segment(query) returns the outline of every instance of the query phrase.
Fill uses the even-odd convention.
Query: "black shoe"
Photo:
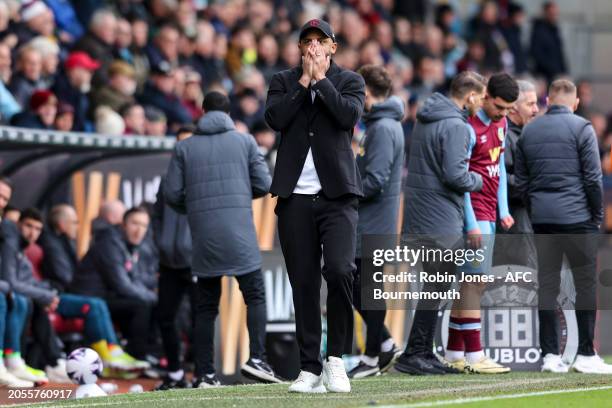
[[[394,345],[392,349],[387,352],[383,352],[379,353],[379,362],[380,372],[383,373],[387,372],[393,365],[402,353],[401,349]]]
[[[241,373],[246,377],[260,382],[267,383],[281,383],[284,381],[279,377],[277,376],[267,362],[263,360],[259,360],[255,363],[254,359],[249,359],[241,369]]]
[[[154,390],[157,391],[164,391],[172,389],[181,389],[190,388],[190,384],[186,381],[184,376],[178,381],[172,379],[168,376],[163,378],[163,382],[158,385]]]
[[[207,388],[220,387],[221,383],[215,373],[210,375],[206,375],[199,377],[195,378],[192,384],[192,388]]]
[[[366,364],[361,360],[358,365],[348,372],[347,375],[350,378],[356,379],[368,377],[375,376],[379,374],[381,370],[380,370],[379,366],[371,366]]]
[[[432,352],[428,352],[426,356],[431,365],[439,369],[443,370],[448,374],[461,374],[462,372],[440,360],[437,355]]]
[[[410,355],[402,354],[397,360],[394,367],[400,372],[415,375],[442,375],[446,374],[446,371],[433,365],[431,359],[423,354],[416,354]]]

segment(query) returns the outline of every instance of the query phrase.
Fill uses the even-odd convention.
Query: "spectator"
[[[149,27],[146,17],[136,13],[130,17],[130,19],[132,34],[132,43],[130,49],[131,61],[126,61],[133,65],[136,73],[139,91],[141,92],[147,79],[150,65],[146,52],[146,48],[148,39]]]
[[[534,20],[531,36],[531,55],[535,63],[535,73],[544,76],[549,83],[558,76],[567,72],[566,62],[563,48],[564,46],[559,30],[558,24],[559,10],[557,4],[552,1],[548,1],[543,4],[543,16]]]
[[[470,25],[471,36],[480,40],[484,47],[484,54],[483,67],[485,71],[495,72],[512,66],[512,54],[508,51],[508,46],[504,37],[498,26],[498,6],[494,0],[487,0],[482,3],[479,14],[471,20]]]
[[[110,107],[102,105],[95,110],[95,131],[103,135],[112,136],[121,136],[125,134],[125,124],[122,117],[117,112],[113,111]]]
[[[18,40],[17,36],[11,26],[11,10],[7,4],[8,3],[4,2],[0,2],[0,44],[6,45],[10,48],[14,48],[17,44]]]
[[[193,58],[194,69],[199,72],[203,79],[205,86],[224,78],[221,72],[225,70],[223,61],[217,58],[215,51],[216,46],[215,42],[218,37],[212,24],[206,21],[199,21],[196,28],[197,32],[195,47],[195,54]]]
[[[146,338],[153,308],[157,300],[157,295],[146,287],[138,278],[142,264],[139,260],[140,246],[144,239],[149,225],[149,215],[144,208],[132,208],[125,213],[122,225],[104,229],[98,233],[95,240],[80,265],[71,286],[77,294],[100,297],[106,301],[114,322],[118,323],[128,342],[127,351],[138,359],[144,358],[146,351]]]
[[[132,27],[129,21],[125,18],[121,18],[117,20],[117,28],[115,48],[117,57],[122,60],[130,64],[134,63],[133,62],[133,57],[131,52],[132,38]]]
[[[201,108],[204,97],[202,90],[202,82],[200,74],[197,72],[189,69],[185,71],[185,84],[182,96],[183,105],[189,110],[193,121],[197,120],[202,116],[203,112]]]
[[[233,107],[231,116],[235,120],[243,122],[250,130],[256,122],[263,120],[264,110],[264,105],[258,98],[256,91],[249,88],[244,88],[236,97],[237,99]]]
[[[258,58],[256,66],[263,75],[267,83],[268,83],[273,75],[283,68],[279,63],[279,47],[276,38],[271,34],[268,33],[263,35],[258,41]]]
[[[122,107],[119,111],[124,121],[125,125],[125,135],[146,135],[145,124],[146,120],[145,115],[145,111],[143,107],[138,104],[134,103],[132,104],[128,104]]]
[[[188,110],[181,104],[179,98],[175,95],[176,83],[174,76],[174,71],[168,62],[162,61],[159,65],[155,66],[151,71],[150,79],[139,99],[141,103],[154,106],[163,111],[168,120],[168,126],[171,131],[184,124],[190,123],[192,119]]]
[[[120,111],[121,107],[135,102],[134,95],[137,88],[136,73],[133,67],[124,61],[117,60],[110,65],[108,74],[109,78],[109,83],[99,87],[92,92],[91,99],[92,106],[96,109],[98,107],[104,105],[109,107],[116,112]]]
[[[73,7],[68,0],[45,0],[45,2],[52,11],[59,30],[59,36],[63,42],[70,44],[83,35],[84,29],[77,17]]]
[[[88,119],[90,108],[89,97],[92,81],[92,77],[96,71],[101,65],[101,63],[91,58],[87,53],[79,51],[75,51],[70,53],[64,64],[65,72],[58,77],[53,89],[60,100],[73,106],[75,119],[74,128],[75,131],[84,131],[92,129]]]
[[[276,132],[268,126],[264,119],[254,123],[252,130],[251,130],[257,144],[259,152],[264,158],[271,173],[273,172],[276,159],[278,145],[277,142]]]
[[[54,126],[56,130],[67,132],[72,131],[74,126],[74,109],[70,104],[60,102],[58,106],[57,114],[55,119]]]
[[[42,59],[42,67],[41,78],[44,88],[47,89],[51,88],[56,78],[59,62],[60,48],[56,42],[46,37],[39,36],[31,40],[28,44],[31,47],[38,50]]]
[[[10,82],[9,89],[20,106],[24,107],[28,105],[30,98],[36,89],[44,89],[44,83],[42,79],[42,57],[39,51],[32,47],[27,45],[20,48],[17,53],[16,72],[12,77]]]
[[[414,41],[412,34],[412,27],[410,21],[401,17],[396,19],[394,24],[395,28],[395,45],[398,50],[412,61],[416,65],[425,51],[424,47],[420,44]]]
[[[154,67],[159,65],[164,61],[168,63],[174,68],[178,67],[178,56],[178,45],[180,33],[178,27],[172,23],[164,23],[159,29],[159,30],[154,37],[151,45],[147,49],[147,55],[151,66]]]
[[[10,121],[13,116],[21,111],[21,107],[6,86],[10,81],[12,72],[11,69],[11,52],[9,48],[6,44],[0,43],[0,123],[6,123]]]
[[[591,82],[585,79],[577,81],[577,95],[580,102],[579,106],[575,113],[580,116],[586,118],[590,112],[593,107],[593,91]]]
[[[19,44],[25,44],[35,37],[39,36],[48,37],[53,37],[55,29],[55,20],[52,12],[46,5],[44,1],[36,0],[24,4],[21,9],[21,24],[17,27],[16,31],[19,42]]]
[[[144,110],[145,116],[145,134],[149,136],[155,136],[162,137],[166,136],[168,131],[167,126],[167,119],[163,111],[155,107],[151,106],[146,106]]]
[[[15,126],[37,129],[53,129],[53,124],[54,124],[57,112],[57,106],[58,102],[56,97],[51,91],[45,90],[38,90],[32,96],[29,105],[29,110],[20,113],[13,116],[10,123]]]
[[[107,81],[107,73],[108,67],[113,60],[113,48],[116,41],[117,23],[117,19],[113,12],[107,9],[99,9],[93,15],[89,23],[89,28],[87,33],[76,42],[73,51],[79,51],[87,53],[93,60],[99,61],[101,65],[94,77],[94,85],[104,85]]]
[[[521,74],[527,71],[527,62],[528,56],[522,41],[523,35],[522,30],[523,24],[524,26],[525,15],[523,7],[519,4],[514,2],[511,2],[508,7],[508,17],[506,22],[502,29],[506,41],[513,56],[514,68],[514,74]]]
[[[7,45],[3,43],[0,43],[0,80],[4,85],[8,85],[10,82],[12,74],[12,61],[11,48]]]

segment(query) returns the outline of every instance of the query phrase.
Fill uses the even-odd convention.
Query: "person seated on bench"
[[[147,335],[151,329],[153,309],[157,302],[157,293],[146,286],[141,280],[142,274],[140,268],[146,267],[141,258],[140,246],[145,238],[150,220],[147,210],[141,207],[136,207],[125,212],[122,225],[108,227],[98,232],[94,242],[81,262],[70,288],[76,293],[89,296],[95,296],[105,300],[114,321],[119,324],[122,333],[128,340],[127,350],[137,358],[144,358],[147,353]]]
[[[106,303],[101,299],[89,296],[81,296],[64,292],[52,287],[50,281],[45,279],[37,280],[33,272],[32,264],[24,253],[25,248],[37,241],[43,228],[43,217],[37,209],[29,208],[22,211],[18,225],[8,220],[1,223],[5,239],[2,249],[2,273],[14,291],[31,299],[33,303],[32,330],[36,342],[43,345],[42,350],[50,366],[55,360],[60,359],[61,351],[52,339],[55,335],[48,313],[53,311],[64,318],[83,318],[85,322],[85,336],[92,348],[98,352],[106,366],[122,370],[135,370],[149,368],[149,363],[135,359],[121,349],[117,339]],[[58,372],[65,374],[65,370]]]

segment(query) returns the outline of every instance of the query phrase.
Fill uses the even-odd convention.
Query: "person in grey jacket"
[[[356,270],[353,282],[353,305],[359,311],[367,326],[366,350],[359,364],[347,374],[351,378],[361,378],[376,375],[389,369],[399,352],[384,324],[386,310],[364,310],[361,303],[361,249],[363,236],[368,234],[393,235],[397,234],[397,227],[401,188],[401,180],[404,157],[404,136],[401,121],[404,115],[404,103],[398,96],[389,97],[392,87],[391,78],[383,66],[366,65],[357,72],[364,78],[366,87],[365,112],[362,119],[366,127],[365,135],[360,143],[360,149],[357,159],[357,164],[362,180],[364,197],[360,199],[360,203],[358,211],[359,217],[357,228]]]
[[[482,186],[482,176],[468,170],[468,149],[470,134],[464,108],[472,116],[481,108],[486,86],[485,79],[477,73],[466,71],[456,76],[451,83],[449,98],[437,92],[428,99],[417,115],[417,122],[412,135],[405,191],[405,205],[403,233],[443,236],[455,239],[462,236],[464,224],[464,193],[481,190]],[[420,300],[417,307],[407,347],[394,366],[398,371],[411,374],[441,374],[459,372],[442,364],[433,353],[433,342],[438,314],[439,301]],[[423,270],[431,274],[444,270],[452,273],[456,265],[430,262],[423,262]],[[430,288],[425,286],[422,291],[440,291],[438,287]]]
[[[187,388],[188,384],[185,378],[184,371],[181,367],[180,354],[180,333],[177,321],[180,312],[186,309],[180,307],[186,294],[193,305],[193,288],[191,271],[192,243],[191,233],[186,215],[178,213],[166,203],[163,189],[164,182],[163,178],[158,191],[152,218],[153,236],[159,252],[159,290],[158,321],[160,328],[165,355],[168,360],[168,373],[161,384],[157,386],[155,390],[166,390],[176,388]],[[183,127],[177,133],[177,141],[179,142],[192,136],[195,131],[195,127]],[[187,317],[186,321],[192,321]]]
[[[597,304],[597,234],[603,219],[603,197],[602,172],[596,135],[590,122],[574,114],[579,102],[575,85],[566,79],[553,81],[549,88],[548,107],[546,114],[532,121],[524,128],[516,158],[515,170],[517,190],[525,196],[535,232],[538,263],[538,280],[540,340],[543,359],[542,371],[567,372],[568,368],[560,358],[558,338],[559,324],[557,312],[561,270],[564,254],[569,261],[576,288],[576,298],[575,309],[579,333],[577,357],[572,366],[573,370],[585,373],[612,374],[612,365],[606,364],[596,353],[593,346]]]
[[[230,103],[228,97],[218,92],[211,92],[206,95],[203,105],[204,115],[199,121],[195,135],[177,144],[169,165],[164,186],[164,196],[170,206],[187,215],[193,240],[192,275],[197,277],[195,292],[195,325],[194,334],[195,356],[195,369],[193,386],[202,388],[221,385],[216,376],[213,362],[214,350],[214,326],[220,298],[222,276],[233,276],[237,279],[247,305],[247,323],[250,341],[250,358],[242,369],[243,373],[260,381],[279,382],[273,371],[267,363],[265,353],[266,314],[265,291],[261,269],[261,257],[258,246],[252,214],[252,199],[264,196],[270,187],[271,179],[267,166],[258,150],[253,136],[237,132],[229,113]]]

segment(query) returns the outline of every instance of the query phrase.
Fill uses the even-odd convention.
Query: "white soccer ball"
[[[67,376],[76,384],[95,384],[99,376],[102,376],[103,364],[97,352],[89,348],[78,348],[71,352],[67,359],[66,366]]]

